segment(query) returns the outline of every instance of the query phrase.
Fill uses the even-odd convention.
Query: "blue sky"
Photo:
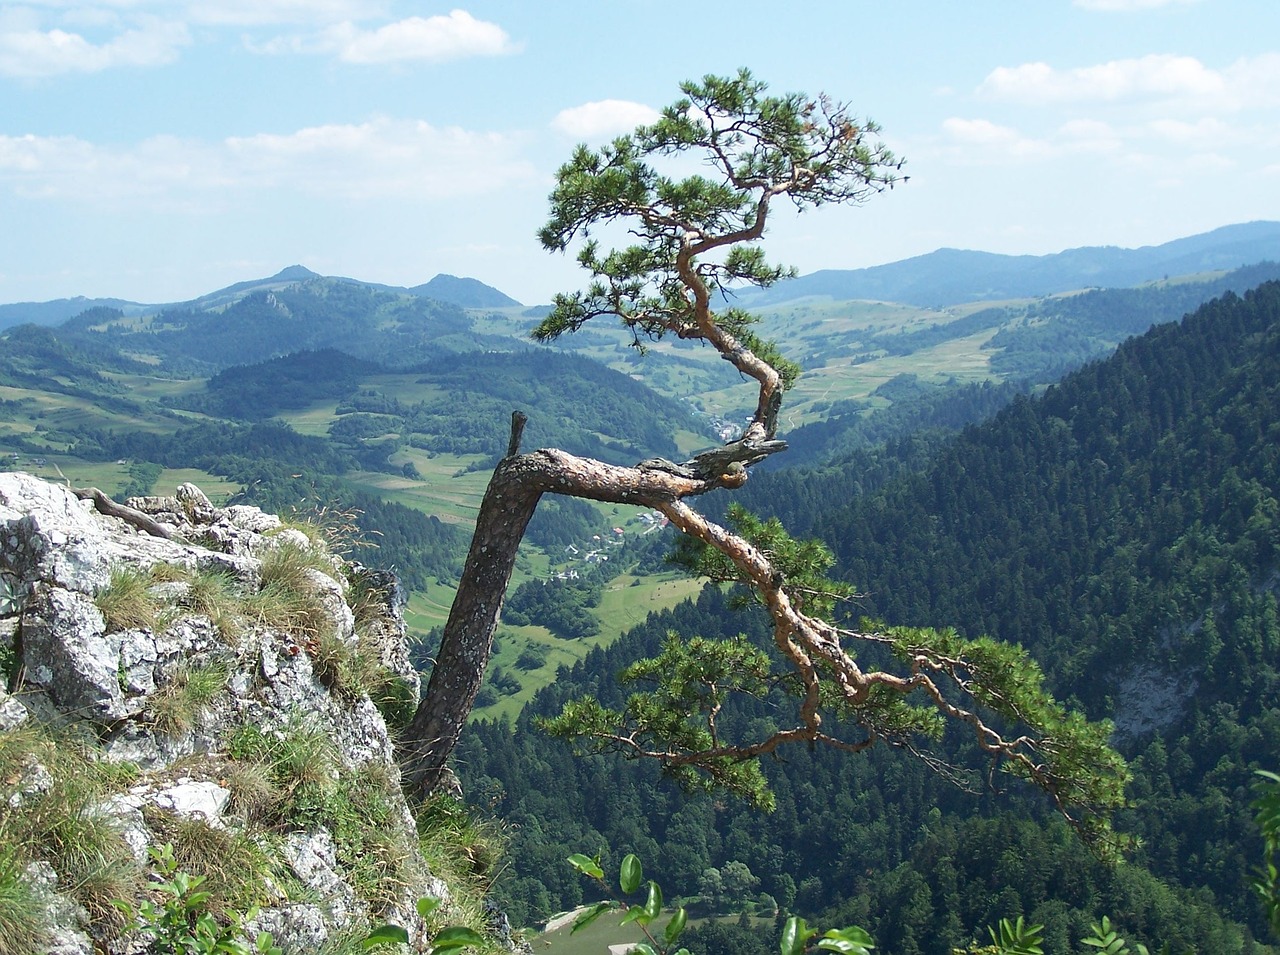
[[[578,141],[602,142],[677,98],[680,80],[749,67],[775,91],[825,92],[881,124],[885,141],[906,160],[909,183],[858,208],[833,207],[775,223],[767,239],[770,256],[805,271],[875,265],[946,247],[1038,255],[1084,245],[1146,246],[1243,220],[1280,219],[1280,2],[1263,0],[924,0],[818,2],[571,0],[445,4],[375,0],[30,0],[0,4],[0,302],[106,295],[151,303],[180,300],[298,263],[323,273],[409,287],[442,272],[475,277],[530,305],[582,283],[570,258],[545,254],[536,241],[555,170]]]

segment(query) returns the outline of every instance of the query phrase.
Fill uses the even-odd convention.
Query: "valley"
[[[1029,647],[1054,690],[1100,719],[1143,710],[1145,660],[1170,660],[1151,686],[1191,673],[1194,688],[1120,741],[1135,770],[1134,801],[1118,823],[1141,840],[1132,866],[1112,872],[1091,859],[1034,796],[1015,784],[999,801],[969,795],[884,752],[854,759],[796,752],[766,769],[781,811],[761,818],[734,802],[683,796],[652,768],[598,755],[579,759],[536,729],[577,692],[620,704],[610,674],[655,651],[666,631],[767,641],[758,621],[721,588],[677,573],[663,561],[675,535],[639,509],[546,498],[522,545],[484,687],[459,750],[459,771],[472,802],[508,829],[511,863],[494,889],[518,923],[531,924],[584,898],[560,861],[567,853],[628,845],[682,885],[696,887],[706,868],[741,862],[762,877],[761,892],[790,910],[871,926],[888,951],[935,951],[963,941],[966,928],[1021,913],[1047,924],[1056,940],[1080,937],[1094,897],[1127,910],[1149,937],[1212,941],[1214,952],[1271,955],[1255,912],[1235,884],[1249,852],[1248,784],[1251,768],[1275,763],[1277,513],[1274,290],[1280,266],[1263,261],[1235,269],[1152,277],[1133,286],[928,305],[809,296],[756,304],[759,332],[804,370],[781,413],[791,450],[758,469],[736,499],[803,536],[822,537],[861,596],[850,613],[916,625],[954,624]],[[641,355],[623,329],[593,328],[553,349],[527,342],[539,310],[507,302],[479,308],[307,273],[247,283],[206,297],[208,308],[93,309],[56,324],[14,324],[0,333],[0,452],[10,467],[122,497],[168,493],[192,481],[218,503],[245,501],[340,527],[354,558],[401,574],[418,669],[428,671],[490,470],[505,446],[511,410],[530,414],[525,447],[552,446],[623,463],[657,456],[679,461],[727,439],[748,415],[737,376],[709,349],[655,341]],[[729,722],[768,725],[765,705],[727,712]],[[944,757],[980,775],[981,758],[960,744]],[[969,872],[974,858],[1002,858],[1000,872]],[[1048,859],[1076,880],[1067,884],[1034,860]],[[717,517],[725,503],[714,493],[704,504]]]

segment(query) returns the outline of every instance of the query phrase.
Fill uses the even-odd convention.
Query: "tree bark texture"
[[[400,744],[405,781],[410,790],[425,798],[443,782],[446,762],[464,728],[489,661],[493,636],[524,531],[543,493],[557,493],[611,503],[664,509],[680,499],[716,488],[738,486],[746,478],[742,462],[752,462],[786,446],[783,442],[738,442],[680,465],[655,459],[628,468],[579,457],[557,449],[544,449],[524,454],[517,453],[518,438],[513,431],[512,452],[496,468],[480,505],[475,532],[424,697]]]

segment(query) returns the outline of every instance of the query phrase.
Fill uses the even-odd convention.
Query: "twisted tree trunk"
[[[627,468],[576,456],[554,448],[522,454],[518,448],[525,417],[518,412],[513,415],[512,437],[507,454],[495,469],[479,509],[475,531],[425,695],[400,744],[406,786],[424,798],[444,782],[446,762],[466,724],[491,654],[493,637],[524,531],[543,493],[554,493],[617,504],[664,509],[681,499],[720,487],[738,487],[746,480],[746,466],[786,447],[785,442],[740,440],[679,464],[655,458]]]

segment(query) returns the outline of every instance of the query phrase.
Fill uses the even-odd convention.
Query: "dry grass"
[[[121,922],[112,900],[133,896],[141,873],[113,818],[99,808],[104,797],[127,786],[133,775],[94,758],[91,743],[62,731],[29,722],[0,735],[0,844],[9,855],[10,862],[47,861],[59,875],[60,884],[100,923],[110,925]],[[44,788],[31,786],[39,766],[47,773]]]
[[[225,663],[212,662],[199,666],[183,661],[168,682],[161,686],[149,697],[148,702],[156,728],[167,735],[176,736],[189,732],[198,721],[214,698],[226,687],[230,669]]]
[[[108,632],[127,629],[154,629],[157,625],[162,604],[150,590],[153,580],[148,572],[134,567],[121,565],[112,569],[108,583],[95,594],[94,601],[106,621]]]
[[[262,762],[234,760],[228,762],[222,769],[220,781],[231,793],[230,808],[248,823],[257,822],[268,816],[273,808],[282,801],[282,795],[274,780],[270,766]]]
[[[208,617],[224,640],[229,642],[243,625],[242,600],[235,579],[228,573],[211,569],[200,571],[190,576],[186,592],[181,599],[182,605],[190,612]]]
[[[149,813],[147,821],[159,841],[171,844],[178,870],[204,879],[201,890],[210,893],[209,910],[215,914],[243,910],[275,900],[274,895],[268,893],[267,886],[275,881],[275,866],[267,846],[250,830],[235,830],[212,825],[204,819],[180,816],[157,810]]]
[[[449,919],[484,931],[484,900],[496,875],[506,839],[495,824],[480,821],[459,802],[447,796],[437,796],[420,805],[416,811],[420,850],[431,873],[447,882],[453,894]]]

